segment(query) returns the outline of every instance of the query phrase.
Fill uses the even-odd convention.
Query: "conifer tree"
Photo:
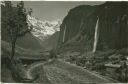
[[[12,3],[10,2],[12,1],[5,1],[3,6],[2,7],[2,20],[1,18],[2,22],[2,28],[5,28],[8,33],[10,44],[11,42],[11,60],[13,59],[15,54],[15,50],[16,42],[19,37],[24,36],[24,35],[32,30],[32,26],[29,27],[27,21],[27,14],[31,14],[32,10],[27,12],[26,13],[26,9],[24,7],[24,2],[22,1],[18,3],[16,7],[13,7]]]

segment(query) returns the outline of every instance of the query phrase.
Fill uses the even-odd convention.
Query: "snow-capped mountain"
[[[28,21],[29,25],[32,25],[33,27],[32,34],[37,37],[41,39],[43,41],[48,38],[55,33],[55,32],[60,31],[60,27],[61,21],[60,20],[52,21],[42,21],[34,17],[28,15],[27,19],[28,17]]]

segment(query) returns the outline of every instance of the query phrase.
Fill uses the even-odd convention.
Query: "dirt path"
[[[31,72],[32,74],[32,71],[36,68],[40,66],[42,66],[48,62],[51,62],[53,60],[48,60],[50,61],[44,62],[45,61],[39,62],[34,63],[27,67],[27,73],[26,71],[27,77],[28,78],[32,79],[33,78]]]
[[[46,72],[47,76],[52,83],[59,84],[78,84],[93,83],[108,83],[115,82],[111,80],[111,81],[108,79],[100,75],[96,74],[93,73],[87,70],[82,68],[68,63],[58,60],[55,61],[48,65],[44,66],[44,68]]]
[[[102,76],[91,72],[87,70],[77,66],[64,62],[60,60],[49,60],[49,62],[43,63],[37,63],[33,64],[28,68],[28,72],[27,73],[28,77],[32,78],[32,75],[31,74],[34,69],[37,69],[36,72],[37,70],[37,73],[41,75],[41,79],[37,82],[43,83],[41,81],[45,79],[48,81],[52,82],[47,84],[78,84],[93,83],[111,83],[116,81],[110,81],[110,80]],[[39,70],[39,67],[43,67],[43,69],[40,68]],[[42,74],[41,72],[42,70]],[[44,82],[43,84],[45,84]]]

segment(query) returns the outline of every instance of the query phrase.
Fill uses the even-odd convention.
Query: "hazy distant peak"
[[[36,36],[37,37],[38,37],[43,40],[54,34],[55,32],[60,31],[60,28],[61,20],[58,19],[58,20],[51,21],[43,20],[36,19],[35,17],[31,16],[27,15],[29,16],[27,16],[29,25],[32,25],[34,27],[32,31],[32,34]]]

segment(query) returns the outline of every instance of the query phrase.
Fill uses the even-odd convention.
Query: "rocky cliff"
[[[106,2],[106,3],[99,5],[92,6],[86,5],[79,6],[74,8],[70,10],[68,14],[64,19],[60,28],[60,33],[59,44],[61,48],[67,48],[64,46],[67,46],[77,50],[78,51],[83,51],[81,52],[90,51],[94,51],[94,52],[98,50],[102,51],[112,49],[118,49],[127,48],[128,46],[128,37],[127,39],[128,33],[128,2]],[[94,48],[95,48],[97,49],[94,50]]]

